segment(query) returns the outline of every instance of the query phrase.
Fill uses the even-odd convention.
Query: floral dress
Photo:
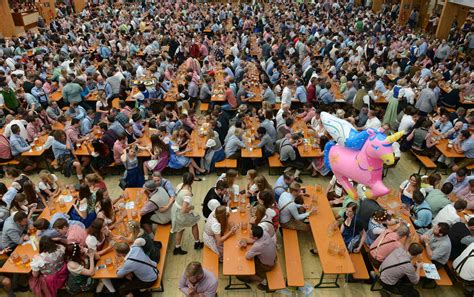
[[[218,246],[216,240],[214,236],[218,234],[221,234],[221,225],[215,216],[215,211],[213,211],[209,216],[206,222],[204,229],[203,238],[204,244],[217,254],[222,257],[223,250],[223,246]]]
[[[59,271],[64,265],[64,261],[65,247],[59,244],[56,251],[52,253],[43,252],[37,255],[32,259],[31,263],[31,267],[32,271],[40,271],[44,275],[50,275],[55,273]]]

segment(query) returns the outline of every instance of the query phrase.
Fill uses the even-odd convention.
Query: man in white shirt
[[[368,129],[370,128],[379,129],[382,125],[381,121],[376,117],[375,112],[374,110],[369,110],[368,113],[368,118],[365,125],[361,128],[359,129],[362,130]]]
[[[465,282],[464,286],[465,292],[465,296],[470,296],[474,293],[474,289],[472,286],[472,282],[474,282],[474,241],[453,261],[453,266],[454,270],[459,277]]]
[[[293,86],[294,88],[294,82],[292,79],[288,79],[282,93],[281,104],[287,104],[290,108],[291,106],[291,102],[293,97],[292,90]]]
[[[301,187],[299,183],[294,182],[290,184],[287,192],[283,192],[280,196],[278,200],[278,207],[280,211],[280,223],[283,228],[292,229],[292,230],[309,231],[311,226],[303,221],[317,210],[314,207],[310,209],[305,208],[302,203],[297,203],[303,199],[298,199],[302,194]]]
[[[3,134],[5,137],[9,138],[11,134],[11,126],[17,124],[20,129],[20,136],[24,138],[24,139],[28,139],[28,135],[25,127],[26,125],[26,121],[22,120],[16,120],[13,115],[7,115],[5,119],[5,126]]]
[[[432,224],[435,225],[442,222],[449,224],[451,226],[455,223],[465,219],[461,217],[457,214],[465,210],[467,206],[467,201],[465,200],[460,199],[455,202],[456,203],[446,205],[446,206],[441,209],[433,220]]]

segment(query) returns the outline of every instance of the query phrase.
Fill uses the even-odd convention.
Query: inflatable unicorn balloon
[[[333,116],[324,112],[320,114],[322,122],[328,132],[338,143],[331,141],[326,144],[324,153],[326,166],[330,168],[339,182],[352,198],[357,199],[357,193],[349,180],[350,179],[366,186],[367,188],[365,194],[367,198],[375,198],[385,195],[391,191],[382,183],[382,177],[383,165],[391,165],[395,162],[391,143],[395,142],[403,136],[403,131],[387,136],[383,133],[374,129],[368,129],[364,131],[358,132],[346,121]]]

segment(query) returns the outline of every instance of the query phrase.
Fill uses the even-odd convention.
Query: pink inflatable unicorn
[[[403,132],[398,132],[390,136],[384,134],[373,129],[367,129],[368,137],[360,150],[353,149],[340,145],[326,145],[325,154],[328,158],[331,169],[339,182],[351,197],[358,200],[357,192],[349,181],[350,179],[364,185],[368,188],[365,193],[367,198],[376,198],[387,194],[391,191],[383,184],[382,179],[383,164],[390,165],[394,164],[394,157],[392,147],[392,143],[396,141],[403,136]]]

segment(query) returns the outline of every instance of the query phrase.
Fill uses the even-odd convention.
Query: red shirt
[[[311,103],[311,102],[315,101],[315,90],[316,90],[314,85],[312,84],[310,84],[307,88],[307,101]]]
[[[231,88],[228,88],[225,93],[225,98],[228,103],[234,108],[238,107],[237,106],[237,104],[236,97],[235,97]]]

